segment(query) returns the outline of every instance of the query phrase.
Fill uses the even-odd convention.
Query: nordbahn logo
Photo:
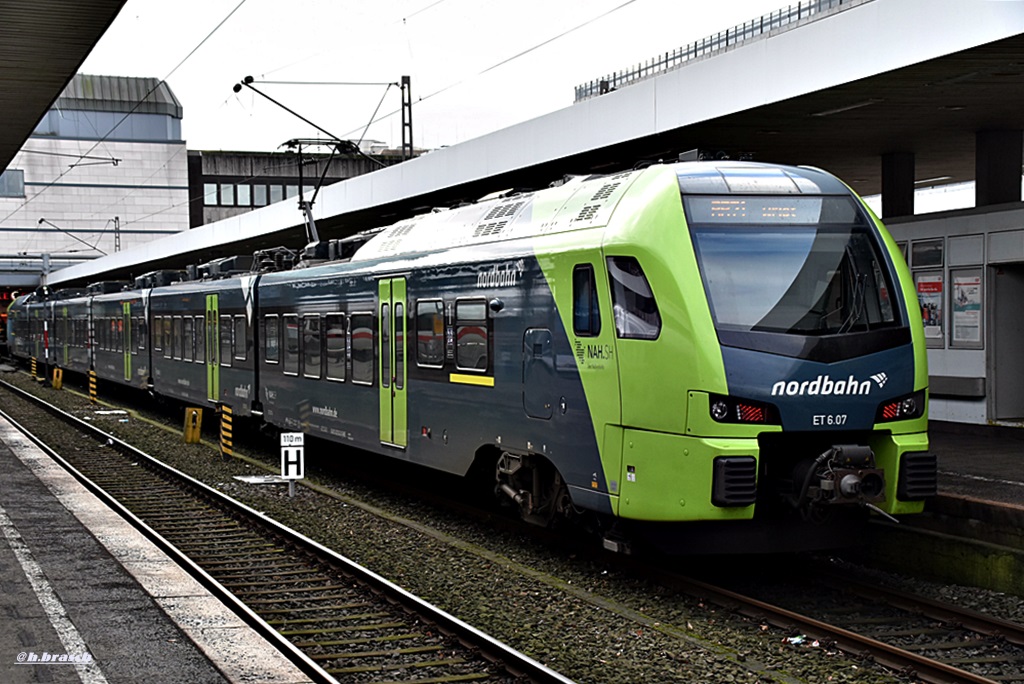
[[[828,375],[818,375],[814,380],[795,381],[780,381],[773,384],[771,396],[835,396],[868,395],[873,387],[872,380],[880,388],[884,387],[888,380],[886,373],[882,372],[870,376],[870,380],[859,380],[851,374],[847,379],[834,380]]]

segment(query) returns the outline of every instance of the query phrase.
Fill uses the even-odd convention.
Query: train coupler
[[[871,505],[885,500],[885,472],[875,466],[874,454],[870,447],[859,445],[834,445],[812,461],[808,459],[797,464],[793,472],[793,483],[801,487],[795,496],[790,496],[790,502],[794,508],[805,508],[813,506],[845,504]]]

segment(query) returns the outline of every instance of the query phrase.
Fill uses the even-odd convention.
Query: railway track
[[[1024,626],[950,604],[866,582],[852,574],[823,564],[805,564],[800,582],[770,579],[733,590],[666,570],[640,569],[658,582],[712,602],[727,609],[786,631],[791,645],[811,645],[835,649],[879,663],[909,679],[936,684],[1024,682]]]
[[[88,486],[121,511],[246,619],[318,681],[393,682],[569,682],[563,677],[317,543],[152,458],[116,438],[7,383],[0,383],[4,394],[4,414]],[[30,434],[39,421],[56,419],[88,436],[74,453],[56,454]]]
[[[1024,627],[917,597],[882,589],[822,567],[802,568],[803,580],[788,595],[783,582],[775,579],[758,587],[732,590],[653,567],[649,561],[616,556],[602,558],[604,563],[717,604],[762,623],[768,623],[792,636],[793,647],[814,643],[874,661],[916,682],[1024,682]],[[210,538],[200,539],[193,533],[182,543],[198,557],[213,556],[220,550],[230,554],[259,550],[259,562],[244,564],[229,556],[214,561],[217,575],[247,600],[261,617],[329,668],[357,668],[355,663],[342,664],[330,656],[340,652],[341,642],[370,637],[338,637],[351,625],[327,623],[339,605],[364,614],[372,613],[372,605],[350,606],[340,585],[325,583],[322,592],[309,595],[310,605],[300,605],[291,587],[299,582],[303,569],[276,560],[284,553],[264,539],[253,541],[236,533],[237,519],[231,518],[224,528],[212,530]],[[187,507],[169,513],[165,496],[145,487],[135,504],[155,506],[170,525],[193,512]],[[250,569],[262,565],[277,572],[280,585],[254,586]],[[231,552],[221,548],[221,541],[242,547]],[[351,669],[340,675],[349,678],[363,674]],[[324,628],[341,631],[323,633]],[[387,622],[383,617],[369,619]]]

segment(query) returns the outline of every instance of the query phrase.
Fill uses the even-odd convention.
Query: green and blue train
[[[14,302],[9,315],[11,351],[186,401],[227,407],[285,430],[297,430],[379,454],[459,475],[484,473],[487,486],[528,520],[542,524],[583,516],[593,522],[613,549],[640,537],[679,551],[823,546],[846,542],[856,526],[871,515],[917,514],[936,487],[936,462],[927,439],[928,377],[920,313],[911,276],[893,239],[862,201],[836,177],[812,168],[723,161],[658,165],[608,176],[580,177],[548,189],[493,198],[463,207],[418,215],[337,245],[346,257],[275,271],[259,267],[220,278],[141,286],[115,294],[34,295]],[[121,355],[122,363],[100,362],[104,354]],[[40,332],[51,331],[46,350]]]

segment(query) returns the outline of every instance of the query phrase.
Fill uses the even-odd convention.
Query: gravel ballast
[[[907,680],[808,641],[790,645],[784,632],[737,616],[697,598],[684,596],[559,548],[551,548],[523,535],[494,529],[453,512],[351,480],[343,481],[315,466],[317,459],[352,456],[354,452],[307,448],[308,482],[331,490],[331,497],[300,485],[295,498],[288,498],[287,485],[245,485],[232,476],[265,473],[265,469],[238,459],[224,462],[211,444],[185,445],[179,429],[162,427],[133,415],[102,415],[80,394],[42,389],[46,399],[326,545],[578,682],[894,682]],[[64,427],[41,437],[58,451],[74,449],[77,437]],[[990,599],[1000,604],[1001,616],[1021,621],[1020,604],[1000,595]],[[984,591],[932,587],[936,594],[952,591],[971,596],[972,608],[984,610]],[[5,373],[1,378],[39,393],[38,384],[23,374]],[[252,455],[270,468],[277,468],[270,437],[266,453]],[[739,556],[736,561],[756,567],[758,560]],[[357,458],[381,458],[365,453]],[[216,420],[209,410],[205,420]]]

